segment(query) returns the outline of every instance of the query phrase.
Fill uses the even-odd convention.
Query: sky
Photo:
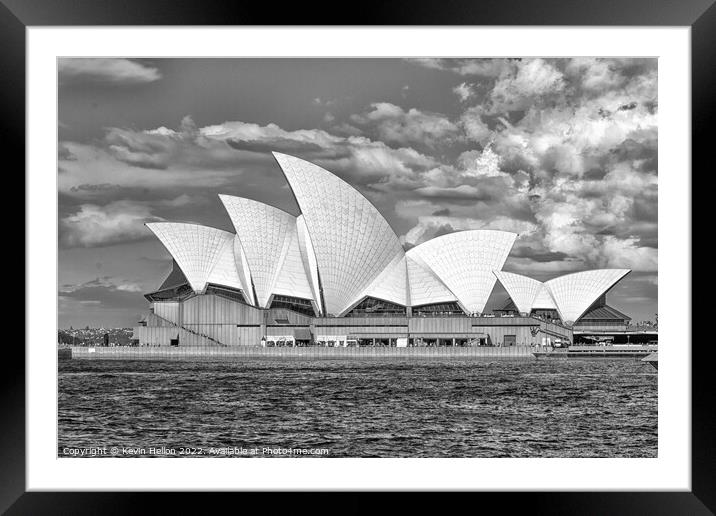
[[[468,229],[494,229],[516,232],[519,236],[503,269],[543,281],[566,273],[596,268],[629,268],[633,271],[609,293],[609,304],[638,320],[653,320],[657,309],[658,228],[657,223],[657,60],[616,58],[504,59],[59,59],[58,167],[59,327],[132,327],[149,306],[142,294],[155,290],[171,269],[171,257],[143,223],[162,220],[196,222],[234,232],[217,196],[222,193],[251,198],[298,214],[298,207],[270,151],[286,153],[314,162],[348,181],[375,204],[399,236],[406,249],[441,234]],[[503,303],[506,296],[498,283],[488,306]]]

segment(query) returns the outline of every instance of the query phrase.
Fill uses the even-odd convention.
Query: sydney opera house
[[[510,232],[490,230],[459,231],[429,240],[406,251],[388,222],[364,196],[342,179],[318,166],[292,156],[273,153],[300,208],[298,217],[254,200],[226,195],[219,195],[236,233],[196,224],[164,222],[146,224],[173,257],[173,269],[157,290],[145,295],[150,304],[149,312],[134,330],[135,343],[142,346],[248,346],[303,345],[351,346],[496,345],[501,346],[542,344],[556,340],[571,341],[578,328],[607,328],[629,323],[629,317],[606,304],[606,293],[630,271],[626,269],[602,269],[569,274],[544,282],[501,270],[518,235]],[[486,305],[498,280],[509,296],[507,304],[486,313]]]

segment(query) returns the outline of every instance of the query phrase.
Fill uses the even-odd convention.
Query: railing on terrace
[[[314,317],[313,320],[339,320],[362,319],[387,318],[402,319],[415,318],[446,318],[444,317],[458,318],[477,319],[490,321],[491,320],[506,321],[531,319],[543,322],[552,322],[533,316],[503,316],[481,315],[467,315],[463,313],[444,313],[418,314],[414,313],[410,316],[405,314],[393,313],[374,313],[363,312],[359,313],[354,313],[341,317]]]
[[[119,346],[106,348],[89,348],[71,347],[70,350],[64,349],[64,359],[147,360],[217,360],[274,357],[302,360],[310,359],[381,358],[393,358],[416,357],[434,358],[443,357],[447,358],[462,357],[516,358],[520,359],[533,358],[532,352],[543,350],[543,348],[526,346],[494,347],[481,346],[463,347],[441,346],[400,348],[394,347],[349,347],[345,348],[327,347],[278,347],[266,348],[258,346],[238,346],[218,347],[214,346],[142,347]]]
[[[640,332],[649,333],[651,332],[658,333],[658,327],[642,325],[580,325],[578,324],[573,327],[574,331],[578,333],[589,332]]]

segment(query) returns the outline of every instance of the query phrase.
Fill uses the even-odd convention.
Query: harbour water
[[[396,358],[388,360],[283,360],[256,358],[237,361],[199,361],[77,360],[59,361],[58,457],[82,455],[77,450],[105,450],[85,456],[298,457],[657,457],[657,372],[640,362],[620,360],[576,360],[564,361],[446,357],[434,360]]]

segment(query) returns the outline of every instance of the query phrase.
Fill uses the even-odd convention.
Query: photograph
[[[658,68],[658,57],[186,57],[57,57],[57,458],[637,458],[659,458],[658,325]]]

